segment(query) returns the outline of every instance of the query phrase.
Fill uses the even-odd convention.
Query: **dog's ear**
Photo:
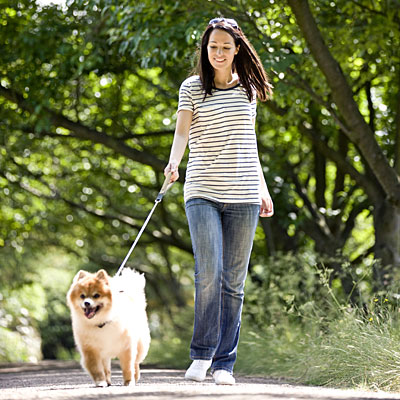
[[[102,269],[98,271],[96,275],[96,278],[100,280],[104,280],[104,281],[108,282],[109,275],[107,273],[104,269]]]
[[[73,281],[76,282],[80,280],[89,275],[89,272],[82,270],[80,270],[75,276]]]

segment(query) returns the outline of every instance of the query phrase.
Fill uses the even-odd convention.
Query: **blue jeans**
[[[188,199],[186,206],[186,211],[192,243],[195,261],[195,306],[194,329],[190,349],[190,356],[192,360],[213,360],[211,370],[223,369],[232,373],[234,364],[236,360],[241,320],[241,314],[244,297],[244,287],[254,236],[258,221],[260,206],[255,204],[237,203],[221,203],[199,198]]]

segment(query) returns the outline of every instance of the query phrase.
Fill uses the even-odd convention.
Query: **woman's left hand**
[[[260,213],[260,217],[269,217],[273,216],[274,212],[274,208],[272,199],[268,192],[262,194],[261,199],[262,203],[261,204]]]

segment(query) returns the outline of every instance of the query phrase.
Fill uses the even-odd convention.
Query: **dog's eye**
[[[97,293],[93,295],[93,298],[96,299],[100,297],[100,294]]]
[[[82,299],[84,299],[86,296],[83,294],[81,294],[80,297]]]

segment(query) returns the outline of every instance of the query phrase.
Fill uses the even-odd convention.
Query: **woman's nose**
[[[217,55],[222,55],[223,53],[223,49],[218,48],[217,51]]]

